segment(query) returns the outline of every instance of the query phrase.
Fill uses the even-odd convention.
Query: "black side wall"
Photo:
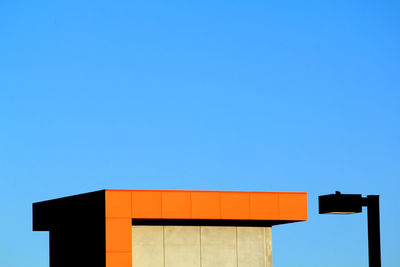
[[[50,267],[105,267],[105,190],[68,197],[48,201],[33,203],[33,231],[50,231]]]

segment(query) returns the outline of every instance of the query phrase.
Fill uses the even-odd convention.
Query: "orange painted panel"
[[[191,192],[192,208],[192,219],[221,219],[221,212],[220,193],[216,192]]]
[[[106,267],[132,267],[132,256],[131,252],[126,253],[122,252],[107,252],[106,255]]]
[[[124,219],[106,218],[106,252],[132,252],[132,219]]]
[[[279,204],[280,220],[307,220],[307,196],[306,194],[280,193],[279,196]]]
[[[278,194],[274,193],[250,193],[250,219],[255,220],[278,220],[279,218]]]
[[[238,219],[236,220],[245,219],[250,219],[250,204],[249,193],[241,193],[225,192],[221,192],[221,219]]]
[[[132,218],[144,218],[149,219],[154,218],[158,218],[158,219],[162,217],[162,211],[161,192],[157,191],[132,191]]]
[[[162,217],[172,219],[191,219],[191,199],[190,192],[178,191],[163,191],[162,194]]]
[[[117,190],[106,190],[106,217],[119,218],[132,218],[131,209],[131,192],[127,191]]]

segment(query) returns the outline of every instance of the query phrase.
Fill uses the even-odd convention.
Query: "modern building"
[[[35,203],[33,205],[33,231],[50,231],[50,267],[79,266],[102,267],[272,267],[272,226],[307,220],[307,193],[271,192],[201,191],[135,190],[102,190],[94,192]]]

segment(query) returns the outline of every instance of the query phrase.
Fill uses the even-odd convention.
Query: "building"
[[[272,267],[272,226],[307,220],[307,193],[212,191],[135,190],[102,190],[94,192],[40,202],[33,204],[33,231],[50,231],[50,267],[78,266],[109,267]]]

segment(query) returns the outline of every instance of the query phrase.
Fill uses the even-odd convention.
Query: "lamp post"
[[[362,212],[362,207],[367,206],[368,228],[368,236],[369,258],[369,267],[381,267],[381,259],[380,236],[379,202],[379,195],[367,195],[367,197],[362,197],[361,194],[342,194],[338,191],[334,194],[319,196],[319,214],[349,214]]]

